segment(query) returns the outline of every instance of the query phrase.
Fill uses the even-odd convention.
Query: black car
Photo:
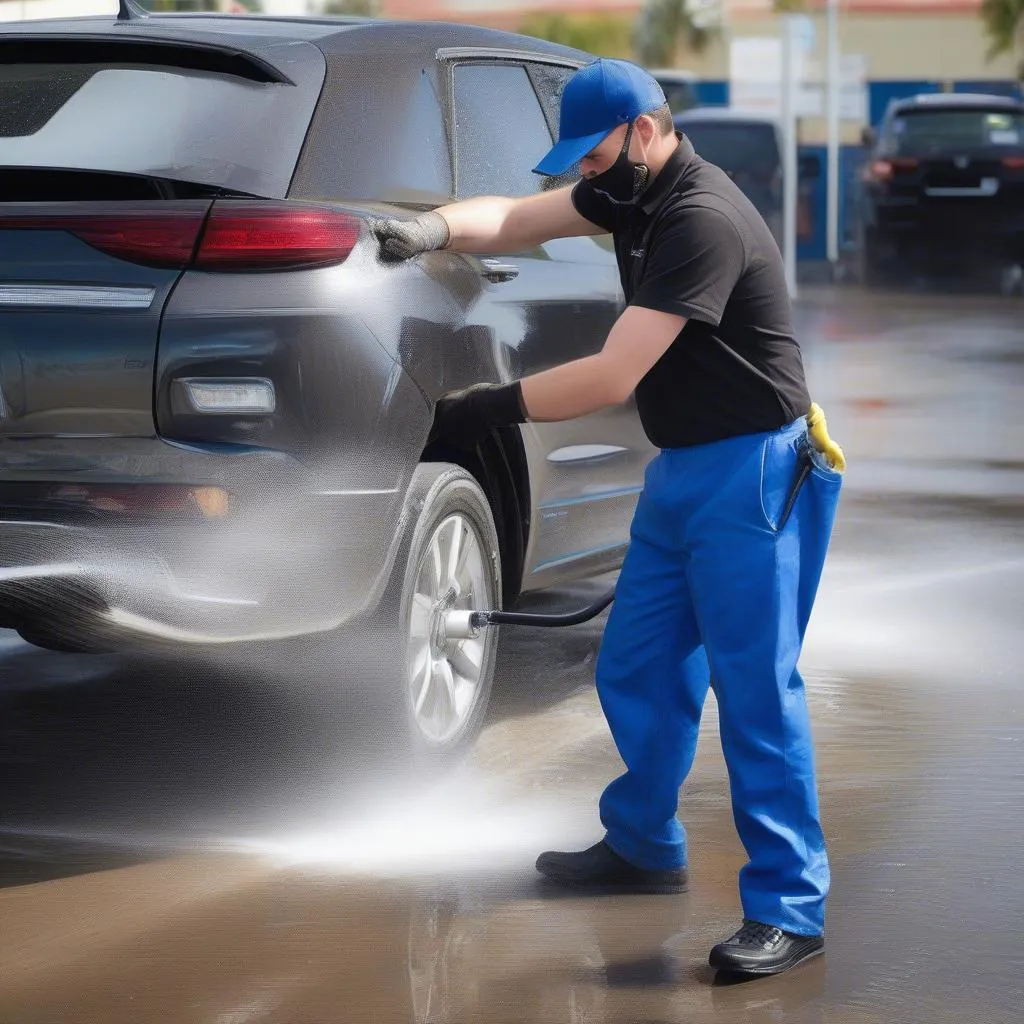
[[[673,114],[681,113],[697,106],[697,77],[695,73],[680,69],[649,69],[650,73],[661,86],[670,109]]]
[[[520,594],[615,569],[621,562],[645,466],[652,454],[632,402],[571,422],[498,430],[478,448],[430,432],[437,398],[472,383],[516,378],[599,350],[624,303],[608,238],[563,238],[520,252],[482,256],[437,252],[399,266],[384,264],[364,222],[368,215],[411,216],[459,197],[538,193],[546,183],[530,169],[553,142],[561,86],[589,55],[531,38],[465,26],[371,20],[178,15],[144,17],[124,3],[121,16],[9,24],[0,35],[0,623],[41,646],[70,650],[169,646],[178,650],[270,649],[309,636],[339,691],[353,683],[356,649],[366,649],[415,744],[440,756],[467,746],[479,726],[493,675],[496,639],[469,627],[469,611],[512,603]]]
[[[1024,101],[1002,96],[975,94],[928,94],[891,102],[877,132],[867,130],[864,141],[872,147],[863,174],[863,226],[862,249],[864,277],[869,284],[882,284],[907,276],[947,270],[973,274],[978,272],[999,280],[1024,262]]]

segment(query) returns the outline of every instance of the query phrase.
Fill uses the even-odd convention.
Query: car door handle
[[[510,281],[518,277],[520,271],[518,266],[495,259],[481,259],[482,268],[481,275],[491,282],[498,283]]]

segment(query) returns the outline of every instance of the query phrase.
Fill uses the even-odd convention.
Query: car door
[[[641,486],[644,467],[654,451],[645,438],[632,402],[564,423],[526,424],[522,430],[531,474],[532,520],[523,585],[528,590],[616,565],[627,543],[629,522]],[[495,269],[484,285],[485,299],[470,313],[492,329],[510,375],[519,378],[599,351],[624,303],[609,239],[592,236],[553,240],[529,251],[483,257],[480,262]],[[459,199],[480,195],[526,195],[557,184],[531,172],[553,141],[552,108],[557,109],[558,90],[575,68],[540,57],[516,57],[462,51],[449,64],[455,160],[455,188]]]

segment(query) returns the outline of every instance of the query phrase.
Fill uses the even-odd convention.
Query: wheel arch
[[[484,492],[490,505],[501,547],[503,604],[508,607],[519,594],[523,578],[531,518],[531,501],[528,465],[521,434],[515,426],[496,429],[472,449],[455,445],[443,438],[432,440],[421,454],[421,462],[448,462],[458,465],[473,476]]]

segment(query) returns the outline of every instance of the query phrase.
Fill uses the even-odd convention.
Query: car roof
[[[758,123],[775,126],[779,125],[777,119],[761,111],[754,111],[731,107],[695,107],[677,114],[672,118],[677,124],[684,121],[701,121],[714,120],[735,122]]]
[[[658,79],[690,84],[696,82],[698,77],[696,72],[679,68],[669,69],[660,68],[662,69],[647,69],[650,75]]]
[[[476,56],[549,61],[573,68],[593,58],[581,51],[507,32],[446,22],[420,22],[349,18],[290,18],[253,15],[157,14],[121,22],[111,15],[0,24],[0,56],[7,64],[72,63],[93,59],[89,52],[95,47],[99,63],[142,64],[165,64],[221,73],[272,85],[277,92],[273,116],[301,125],[306,134],[293,158],[286,160],[268,152],[266,161],[276,172],[240,189],[278,199],[290,195],[308,199],[336,193],[323,190],[343,180],[349,198],[379,201],[421,201],[426,189],[433,201],[448,195],[449,152],[414,137],[401,152],[417,153],[425,166],[435,167],[431,187],[419,185],[416,175],[383,173],[393,159],[393,140],[407,133],[407,102],[412,95],[420,113],[435,115],[433,141],[443,140],[441,65]],[[206,183],[217,168],[175,168],[161,175]],[[369,77],[377,84],[372,98],[356,98]],[[243,170],[258,173],[250,157]]]
[[[280,55],[282,44],[308,43],[333,54],[393,53],[398,46],[406,49],[411,55],[432,55],[440,48],[462,46],[552,55],[579,63],[594,58],[588,53],[542,40],[509,32],[449,22],[405,21],[337,16],[325,17],[290,17],[249,14],[229,15],[214,13],[154,13],[142,18],[119,22],[113,15],[12,22],[0,24],[0,40],[53,37],[112,40],[118,38],[221,47],[242,45],[246,51],[257,56]]]
[[[892,109],[897,113],[916,108],[971,108],[980,106],[1024,112],[1024,98],[1020,99],[1014,97],[997,94],[971,93],[933,93],[931,94],[920,94],[904,99],[894,101]]]

